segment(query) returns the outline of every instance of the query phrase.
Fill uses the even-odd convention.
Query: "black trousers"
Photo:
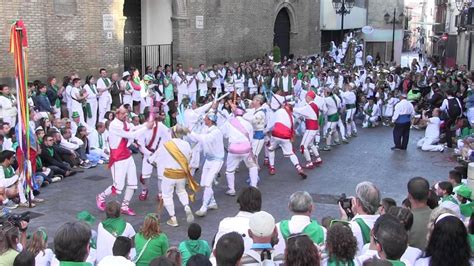
[[[454,119],[448,118],[445,121],[445,132],[447,147],[452,148],[453,145],[452,140],[453,135],[452,132],[451,127],[455,121]]]
[[[395,123],[395,125],[393,131],[393,138],[396,149],[397,148],[405,150],[407,149],[408,141],[409,141],[409,137],[411,122],[406,122],[408,123]]]

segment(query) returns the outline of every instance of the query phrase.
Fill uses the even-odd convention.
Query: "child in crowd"
[[[186,265],[190,257],[197,254],[201,254],[209,258],[211,253],[210,248],[208,244],[205,240],[200,240],[201,234],[201,229],[200,225],[196,223],[191,223],[188,228],[188,234],[189,240],[184,241],[179,244],[179,250],[181,254],[182,258],[182,265]]]

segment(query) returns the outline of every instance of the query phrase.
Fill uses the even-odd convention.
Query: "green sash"
[[[87,118],[92,118],[92,111],[91,106],[89,102],[87,102],[85,106],[85,110],[86,112]]]
[[[8,166],[10,167],[3,167],[4,173],[5,178],[7,179],[13,177],[15,175],[15,171],[12,166]]]
[[[451,195],[447,195],[447,196],[442,197],[441,202],[449,201],[456,204],[457,205],[459,204],[457,200]]]
[[[105,230],[106,230],[114,236],[121,236],[123,233],[126,227],[126,224],[125,220],[121,217],[117,217],[119,218],[108,218],[103,221],[102,224]]]
[[[94,94],[97,94],[97,92],[95,88],[95,85],[93,84],[89,86]]]
[[[356,108],[356,104],[346,104],[345,107],[347,109],[351,109]]]
[[[103,147],[103,141],[102,134],[98,134],[98,136],[99,148],[102,149]]]
[[[107,88],[110,84],[109,79],[107,78],[102,78],[103,81]]]
[[[329,122],[338,122],[339,118],[339,114],[337,111],[336,113],[329,115],[328,114],[328,118],[327,116]]]
[[[364,245],[368,243],[370,243],[370,231],[371,231],[370,227],[366,224],[362,218],[356,218],[354,221],[358,224],[361,230],[362,235],[363,239],[363,243]]]
[[[317,221],[311,221],[311,223],[306,226],[302,232],[303,233],[307,235],[314,243],[319,244],[323,244],[325,240],[324,237],[324,232],[321,226]],[[285,240],[287,240],[290,235],[289,226],[289,222],[288,220],[284,220],[280,222],[280,231]]]
[[[56,98],[54,105],[56,108],[60,108],[61,104],[61,102],[59,98],[59,97],[56,96]],[[57,94],[58,90],[59,92],[59,87],[57,85],[53,85],[51,86],[52,88],[56,93],[57,96]]]

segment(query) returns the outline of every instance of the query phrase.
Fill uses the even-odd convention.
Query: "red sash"
[[[272,134],[272,136],[277,137],[283,139],[291,139],[293,136],[293,130],[290,128],[289,128],[283,124],[278,122],[276,122],[273,129]]]
[[[128,148],[127,146],[128,142],[128,139],[124,138],[122,138],[117,148],[115,149],[110,149],[110,155],[108,167],[111,168],[112,166],[115,162],[127,159],[131,156],[131,152]],[[125,122],[124,123],[124,131],[129,131],[129,130]]]
[[[306,129],[309,130],[317,130],[319,129],[319,125],[318,120],[306,119],[305,121]],[[317,106],[314,102],[312,102],[309,104],[310,106],[317,116],[319,116],[319,110]]]
[[[146,145],[146,148],[150,151],[154,152],[156,150],[152,148],[152,146],[155,140],[157,134],[158,124],[156,124],[156,125],[153,129],[152,137],[148,145]]]

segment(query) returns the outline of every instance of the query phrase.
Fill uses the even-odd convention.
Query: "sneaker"
[[[18,204],[16,204],[12,201],[11,200],[7,201],[7,203],[3,204],[3,208],[8,209],[10,210],[15,209],[18,207]]]
[[[272,166],[270,166],[269,169],[269,174],[271,175],[275,175],[276,173],[276,169]]]
[[[97,195],[96,198],[96,204],[97,208],[101,211],[105,211],[106,207],[105,199],[104,199],[99,195]]]
[[[140,201],[144,201],[147,200],[148,192],[149,191],[145,189],[143,190],[142,190],[138,197]]]
[[[316,166],[320,166],[323,162],[321,158],[317,158],[314,162],[313,160],[313,164]]]
[[[331,147],[329,146],[324,146],[322,150],[325,151],[331,151]]]
[[[186,220],[188,224],[193,222],[194,220],[194,216],[190,207],[188,206],[189,205],[185,206],[184,210],[186,214]]]
[[[203,217],[206,216],[207,212],[208,211],[201,210],[199,210],[195,212],[195,215],[199,217]]]
[[[303,167],[306,169],[311,169],[315,168],[315,165],[311,162],[307,162],[305,166]]]
[[[335,140],[334,145],[340,145],[342,143],[340,141],[336,141]]]
[[[33,203],[32,202],[30,207],[30,204],[27,202],[20,203],[22,202],[20,202],[18,206],[22,208],[33,208],[37,206]]]
[[[171,217],[167,222],[166,221],[167,225],[174,227],[178,227],[179,226],[177,220],[175,216]]]
[[[235,196],[236,194],[235,190],[232,190],[230,189],[226,191],[225,194],[231,196]]]
[[[121,209],[121,213],[125,215],[134,216],[136,216],[136,214],[134,210],[127,206],[122,206]]]
[[[80,164],[79,167],[84,169],[88,169],[92,167],[91,166],[89,163],[83,162],[85,163]]]
[[[352,137],[357,137],[357,132],[353,132],[352,135]]]
[[[38,203],[43,203],[45,200],[41,198],[35,198],[31,200],[33,201],[31,202]]]
[[[345,144],[348,144],[350,142],[346,139],[344,139],[341,141]]]
[[[59,176],[55,176],[51,179],[52,183],[54,183],[59,182],[63,179]]]
[[[100,165],[104,164],[104,162],[101,158],[98,162],[98,164],[102,164]]]
[[[218,205],[217,204],[214,204],[210,205],[207,207],[209,211],[210,210],[218,210]]]

